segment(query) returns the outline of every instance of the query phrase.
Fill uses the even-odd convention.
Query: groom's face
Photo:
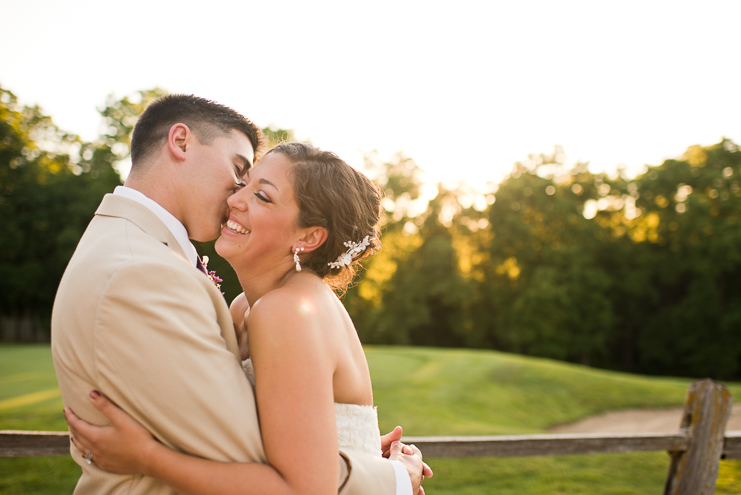
[[[226,222],[228,215],[227,199],[238,189],[244,174],[254,163],[254,150],[247,136],[233,129],[228,134],[215,138],[209,146],[198,142],[193,143],[192,155],[194,172],[189,178],[189,190],[186,198],[187,210],[185,226],[191,239],[204,242],[212,240],[219,236],[222,224]]]

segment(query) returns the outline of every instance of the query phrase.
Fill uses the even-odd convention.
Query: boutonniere
[[[225,292],[221,292],[221,283],[224,281],[218,276],[217,276],[215,271],[208,271],[207,264],[209,260],[208,256],[202,256],[202,262],[204,269],[207,273],[207,275],[221,293],[223,296]]]

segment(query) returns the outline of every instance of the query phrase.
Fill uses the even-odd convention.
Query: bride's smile
[[[230,231],[238,234],[245,235],[251,232],[245,228],[235,221],[231,219],[227,221],[225,227]]]

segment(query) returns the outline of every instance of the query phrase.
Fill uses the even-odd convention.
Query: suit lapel
[[[139,227],[146,233],[169,247],[190,264],[189,260],[182,248],[166,225],[152,212],[142,204],[128,198],[111,194],[106,194],[98,208],[95,214],[99,216],[104,216],[122,218],[130,221]]]

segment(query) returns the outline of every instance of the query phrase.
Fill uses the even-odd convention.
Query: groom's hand
[[[415,445],[402,445],[400,441],[395,441],[391,444],[389,458],[391,460],[398,460],[404,465],[408,472],[411,480],[413,494],[424,495],[424,490],[421,484],[425,476],[425,472],[430,469],[422,460],[422,453]]]

